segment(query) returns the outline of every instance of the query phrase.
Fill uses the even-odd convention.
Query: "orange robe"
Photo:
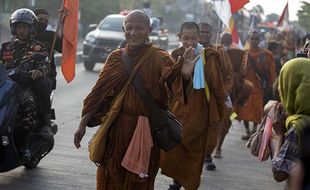
[[[180,94],[175,94],[175,101],[173,101],[172,110],[175,115],[179,118],[183,128],[182,135],[182,142],[169,152],[162,152],[161,157],[160,165],[163,174],[173,178],[180,182],[183,187],[187,190],[191,190],[198,189],[200,182],[200,177],[202,172],[205,149],[206,145],[207,129],[213,123],[220,121],[223,115],[223,109],[225,97],[224,87],[219,64],[219,55],[214,49],[209,48],[205,50],[206,64],[204,67],[205,78],[208,84],[210,91],[210,100],[208,103],[206,96],[205,89],[195,90],[193,87],[192,81],[190,80],[186,90],[187,94],[187,101],[185,105]],[[184,54],[184,49],[182,48],[177,49],[172,52],[172,56],[176,59]],[[177,83],[174,83],[171,88],[180,89]]]
[[[151,151],[148,174],[148,178],[141,178],[137,175],[126,170],[121,164],[135,130],[137,122],[138,116],[149,116],[148,107],[135,89],[132,83],[130,84],[125,95],[121,111],[111,127],[108,134],[107,144],[104,156],[103,163],[98,167],[97,174],[97,190],[153,190],[155,177],[158,171],[160,151],[156,144],[152,147]],[[121,52],[118,48],[110,54],[100,75],[98,80],[90,93],[84,101],[83,115],[100,105],[100,109],[96,112],[88,125],[93,125],[100,124],[101,118],[108,109],[109,102],[120,90],[129,76],[125,70],[125,66],[121,59]],[[174,65],[174,62],[170,55],[162,50],[158,49],[153,52],[141,66],[138,71],[146,88],[161,107],[168,107],[168,100],[165,82],[165,77]],[[134,64],[144,55],[151,44],[149,44],[138,50],[134,51],[126,50],[133,59]]]
[[[254,90],[250,96],[246,101],[244,106],[237,106],[238,118],[247,121],[251,121],[255,123],[260,123],[263,115],[263,103],[264,91],[262,87],[261,82],[257,76],[254,68],[247,57],[247,52],[255,61],[256,66],[260,71],[261,73],[265,73],[268,77],[268,86],[271,87],[276,78],[274,58],[271,52],[265,49],[250,49],[245,52],[245,79],[246,79],[252,82],[254,86]]]

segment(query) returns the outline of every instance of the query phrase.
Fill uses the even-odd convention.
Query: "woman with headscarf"
[[[285,128],[280,126],[272,126],[279,139],[279,143],[274,153],[272,161],[272,167],[274,178],[278,182],[287,180],[300,157],[301,149],[301,145],[303,142],[303,129],[310,126],[310,102],[308,98],[310,91],[310,59],[304,58],[298,58],[288,61],[281,70],[279,78],[279,92],[282,103],[288,115],[285,125]]]

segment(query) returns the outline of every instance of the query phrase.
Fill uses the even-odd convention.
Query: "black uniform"
[[[7,69],[13,69],[18,68],[26,73],[32,70],[40,70],[43,74],[43,76],[35,80],[31,79],[31,74],[27,75],[21,75],[19,74],[14,77],[13,80],[20,85],[21,89],[22,89],[19,95],[19,106],[17,116],[17,124],[19,129],[20,129],[18,138],[23,142],[26,142],[22,138],[27,138],[26,134],[34,128],[32,127],[36,127],[36,122],[41,114],[45,115],[50,113],[50,107],[51,107],[49,98],[50,92],[50,83],[47,77],[50,72],[50,67],[48,57],[44,60],[31,60],[24,62],[35,52],[36,52],[48,55],[47,50],[43,44],[38,41],[30,39],[27,44],[22,44],[12,39],[12,40],[1,45],[0,54],[0,64],[4,64]]]
[[[33,38],[39,41],[44,44],[50,54],[50,51],[55,34],[57,35],[55,44],[54,49],[55,50],[60,53],[62,53],[62,38],[58,37],[58,35],[53,31],[48,31],[46,30],[42,32],[35,35]],[[53,52],[53,56],[51,58],[50,62],[51,72],[49,76],[51,80],[51,88],[54,89],[56,88],[56,75],[57,75],[55,63],[54,54]]]

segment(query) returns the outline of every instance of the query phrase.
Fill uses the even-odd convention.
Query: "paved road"
[[[72,83],[66,84],[61,74],[58,75],[58,86],[55,95],[54,106],[56,110],[57,123],[59,124],[59,130],[56,139],[56,143],[52,152],[43,159],[37,168],[33,170],[27,170],[21,167],[9,172],[0,174],[0,190],[90,190],[95,189],[95,174],[96,166],[88,160],[87,143],[96,129],[89,129],[86,135],[82,142],[82,148],[78,150],[75,149],[73,143],[73,133],[78,125],[81,109],[83,99],[87,94],[96,80],[101,66],[97,65],[94,72],[86,72],[81,64],[77,64],[76,77]],[[223,148],[223,158],[214,160],[217,165],[217,170],[212,172],[203,171],[200,190],[279,190],[283,189],[283,184],[278,184],[271,179],[270,161],[261,163],[255,158],[251,156],[249,152],[245,147],[245,142],[240,140],[241,128],[239,122],[234,122],[234,125],[229,134]],[[159,174],[156,181],[155,190],[163,190],[167,188],[171,180],[164,176]]]

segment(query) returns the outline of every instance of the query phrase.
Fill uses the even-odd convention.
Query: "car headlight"
[[[167,36],[161,36],[160,39],[161,41],[165,41],[169,39],[168,38]]]
[[[95,43],[96,39],[97,38],[92,35],[87,35],[85,39],[86,42],[94,44],[92,43]]]
[[[159,37],[157,36],[149,36],[149,38],[151,42],[154,41],[158,41],[159,39]]]

